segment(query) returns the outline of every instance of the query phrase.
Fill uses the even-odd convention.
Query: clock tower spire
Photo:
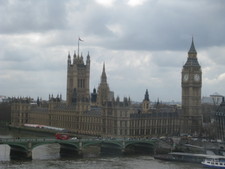
[[[192,134],[199,134],[202,124],[201,102],[201,97],[202,77],[202,73],[200,64],[198,63],[197,54],[195,47],[193,37],[190,49],[188,52],[188,57],[186,62],[183,67],[182,72],[181,87],[182,85],[182,115],[183,119],[182,132]]]

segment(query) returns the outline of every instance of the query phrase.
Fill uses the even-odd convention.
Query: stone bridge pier
[[[60,145],[60,156],[63,157],[83,157],[83,152],[81,148],[80,150],[80,147],[75,146],[77,145],[67,144],[59,143]]]
[[[9,138],[7,139],[0,139],[0,144],[6,144],[10,146],[10,159],[17,160],[21,160],[19,159],[26,160],[31,160],[32,158],[32,152],[33,148],[34,148],[41,145],[46,144],[50,144],[55,143],[55,139],[36,138],[31,138],[33,139],[27,138],[21,138],[23,139],[15,138]]]
[[[10,147],[10,159],[15,160],[21,160],[19,159],[28,160],[32,160],[32,146],[31,142],[28,142],[27,147],[27,148],[15,145],[9,145]]]

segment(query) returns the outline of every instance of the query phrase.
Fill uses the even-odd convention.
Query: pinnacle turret
[[[149,101],[149,98],[148,89],[146,89],[145,96],[144,100],[147,101]]]
[[[68,52],[68,65],[72,64],[71,63],[71,59],[70,52]]]
[[[76,51],[74,51],[73,60],[74,63],[76,59]]]
[[[103,65],[103,69],[101,77],[101,83],[107,83],[107,78],[105,70],[105,62]]]
[[[87,57],[86,61],[86,65],[90,65],[90,58],[89,51]]]

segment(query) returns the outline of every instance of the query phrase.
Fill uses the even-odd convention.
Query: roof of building
[[[222,101],[223,96],[218,94],[219,95],[215,94],[217,95],[213,94],[211,95],[209,96],[211,97],[203,96],[201,100],[201,101],[204,105],[204,103],[207,104],[211,104],[220,105]]]
[[[189,49],[187,62],[185,63],[184,67],[191,67],[189,66],[194,67],[192,66],[200,67],[200,66],[197,59],[196,54],[197,56],[197,51],[196,51],[193,38],[192,37],[192,41],[190,49]]]
[[[197,54],[195,47],[193,37],[192,40],[191,46],[188,53]]]
[[[197,58],[188,58],[188,59],[184,66],[185,67],[193,66],[200,67],[200,63],[199,65]]]
[[[222,100],[222,101],[219,107],[218,108],[217,113],[216,111],[216,115],[221,116],[225,116],[225,105],[224,96]]]

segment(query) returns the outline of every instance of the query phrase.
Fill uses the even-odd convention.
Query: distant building
[[[215,127],[217,122],[216,123],[216,118],[215,114],[217,114],[217,112],[223,99],[223,96],[217,93],[215,93],[206,98],[206,96],[202,97],[202,101],[201,108],[202,106],[203,124],[203,133],[204,137],[208,137],[213,138],[216,136],[217,131]]]
[[[210,104],[215,105],[220,105],[221,101],[222,103],[223,95],[221,95],[216,92],[212,94],[208,97],[204,96],[203,98],[202,96],[202,103]]]
[[[218,139],[220,139],[225,140],[225,101],[223,96],[222,102],[221,102],[219,107],[217,111],[216,112],[215,117],[216,133]]]

